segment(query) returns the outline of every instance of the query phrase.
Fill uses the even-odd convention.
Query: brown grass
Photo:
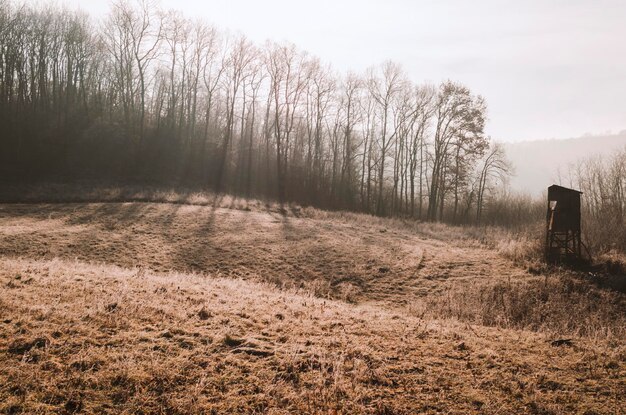
[[[426,298],[427,315],[441,317],[450,317],[482,325],[537,331],[557,336],[582,336],[620,342],[626,337],[626,296],[619,292],[609,289],[602,289],[593,284],[593,280],[577,278],[567,274],[545,276],[543,280],[532,280],[517,282],[498,282],[491,284],[461,284],[450,289],[443,295]]]
[[[282,206],[272,201],[263,201],[255,199],[246,199],[230,195],[217,195],[212,192],[194,188],[182,188],[178,186],[169,188],[161,186],[137,185],[125,185],[121,186],[92,183],[86,184],[44,183],[45,184],[18,185],[0,184],[0,203],[34,203],[38,204],[51,203],[162,203],[219,207],[233,209],[246,210],[262,208],[279,212]]]
[[[173,414],[218,413],[554,413],[618,413],[625,409],[622,399],[626,370],[624,345],[612,346],[577,338],[571,346],[551,346],[549,337],[525,331],[498,330],[447,321],[426,320],[373,306],[348,304],[316,298],[302,292],[278,290],[270,285],[190,274],[154,274],[146,271],[62,260],[45,261],[4,259],[1,263],[0,326],[0,411],[7,413],[164,413]],[[200,316],[204,309],[210,316]]]
[[[504,244],[506,237],[494,230],[464,229],[292,207],[284,214],[278,207],[234,198],[216,203],[93,203],[0,205],[0,413],[140,413],[151,414],[250,413],[371,414],[448,413],[616,414],[625,412],[626,362],[624,295],[597,275],[535,275],[523,264],[531,239]]]
[[[470,237],[454,237],[459,231],[443,225],[424,224],[409,228],[396,221],[387,221],[372,216],[335,213],[332,219],[328,213],[294,211],[288,216],[269,208],[246,210],[194,205],[154,203],[77,203],[73,204],[28,204],[0,206],[0,255],[76,259],[91,262],[109,263],[126,267],[144,267],[157,271],[206,272],[218,275],[273,283],[279,287],[306,289],[321,297],[361,302],[368,301],[385,302],[394,306],[405,305],[417,297],[443,290],[456,280],[526,278],[531,277],[525,271],[511,266],[510,262]]]

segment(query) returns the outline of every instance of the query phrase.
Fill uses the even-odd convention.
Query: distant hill
[[[515,190],[529,193],[533,195],[540,195],[550,184],[557,183],[559,170],[564,178],[570,165],[578,160],[597,155],[609,155],[620,149],[626,148],[626,130],[615,135],[595,136],[586,136],[568,139],[556,139],[516,142],[517,143],[504,143],[508,157],[515,169],[515,175],[511,179],[511,187]]]

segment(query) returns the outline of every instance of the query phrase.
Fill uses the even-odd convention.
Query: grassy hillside
[[[277,207],[231,199],[208,203],[199,198],[196,204],[144,203],[0,204],[0,413],[107,413],[182,414],[227,413],[381,414],[452,413],[616,414],[626,411],[623,395],[626,391],[626,304],[624,294],[602,286],[599,281],[568,274],[542,274],[541,270],[515,265],[515,242],[494,244],[494,236],[438,225],[408,223],[353,214],[332,213],[296,208],[283,212]]]
[[[416,225],[409,229],[407,224],[354,214],[329,214],[313,210],[297,209],[289,214],[283,214],[273,207],[261,208],[235,202],[234,209],[196,205],[156,203],[122,203],[5,205],[0,210],[4,217],[0,243],[0,255],[19,256],[52,259],[56,257],[111,264],[127,267],[145,267],[156,271],[203,272],[237,278],[252,279],[275,283],[279,287],[310,289],[317,295],[359,301],[370,300],[406,303],[408,299],[442,289],[452,283],[487,275],[500,279],[530,277],[525,271],[510,266],[510,262],[470,237],[461,238],[459,233],[444,226]]]
[[[576,338],[573,345],[554,346],[546,336],[529,332],[474,327],[456,322],[423,319],[407,313],[320,299],[298,291],[282,291],[264,284],[190,274],[156,274],[139,270],[61,260],[44,261],[3,259],[0,278],[3,288],[0,304],[3,320],[0,331],[1,366],[0,407],[6,413],[168,413],[172,414],[215,413],[523,413],[619,413],[623,408],[625,365],[623,348]]]

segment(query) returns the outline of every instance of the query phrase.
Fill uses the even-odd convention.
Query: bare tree
[[[460,138],[465,137],[476,139],[482,139],[482,130],[484,126],[484,101],[479,97],[473,97],[469,89],[461,85],[448,81],[441,84],[438,95],[435,114],[436,118],[436,125],[433,140],[433,159],[429,197],[428,214],[428,220],[443,219],[444,204],[449,182],[446,180],[453,166],[455,153],[452,151]]]
[[[482,161],[482,164],[479,171],[478,182],[478,190],[476,206],[476,223],[480,223],[482,218],[485,193],[491,180],[498,179],[503,183],[506,179],[507,175],[511,174],[511,167],[506,158],[506,154],[503,146],[499,143],[494,143]]]
[[[392,62],[387,62],[381,67],[382,75],[382,79],[377,77],[373,69],[371,69],[368,77],[368,82],[369,92],[380,108],[380,125],[381,129],[379,138],[380,144],[380,151],[378,173],[378,187],[376,212],[379,216],[384,214],[384,198],[383,187],[384,183],[387,153],[393,142],[395,136],[395,132],[389,132],[391,123],[390,116],[392,102],[399,90],[402,82],[402,73],[400,67],[396,64]]]
[[[224,130],[216,176],[217,189],[219,193],[222,189],[224,176],[234,131],[235,119],[235,107],[239,92],[243,85],[248,75],[247,69],[254,61],[256,53],[251,42],[243,36],[234,39],[228,58],[225,63],[224,84],[226,92],[226,125]]]
[[[360,100],[360,96],[363,86],[363,82],[356,74],[349,73],[345,81],[343,87],[343,95],[340,105],[344,106],[345,119],[342,168],[341,169],[341,187],[340,191],[344,195],[343,206],[353,210],[355,203],[355,197],[352,189],[355,187],[355,179],[356,169],[354,165],[356,157],[356,150],[358,146],[355,139],[354,134],[357,125],[361,120],[361,114],[359,110]]]
[[[363,77],[353,73],[341,78],[327,65],[288,44],[267,43],[260,48],[242,36],[225,37],[211,26],[173,11],[165,13],[148,0],[116,0],[100,26],[86,16],[51,5],[44,7],[0,1],[0,129],[5,133],[0,141],[2,168],[9,171],[72,173],[97,170],[94,177],[171,180],[239,194],[263,196],[331,208],[357,209],[382,215],[404,215],[459,222],[468,220],[467,211],[476,205],[478,217],[493,189],[489,182],[499,168],[492,152],[484,161],[488,140],[484,134],[486,104],[462,85],[448,81],[436,88],[409,82],[398,65],[390,61],[369,70]],[[609,192],[623,191],[616,183],[598,198]]]
[[[153,12],[155,4],[145,0],[137,0],[135,7],[125,0],[117,0],[113,5],[112,11],[108,18],[104,32],[107,38],[109,50],[114,58],[118,72],[117,77],[124,107],[125,118],[131,138],[140,149],[145,133],[145,126],[147,83],[147,73],[150,63],[156,58],[161,40],[161,33],[162,27],[160,18]],[[138,121],[135,122],[136,100],[137,95],[139,96]]]
[[[295,119],[300,102],[301,95],[305,88],[307,76],[305,60],[306,54],[298,53],[293,45],[285,45],[271,44],[268,46],[267,65],[270,81],[270,93],[272,97],[274,109],[273,131],[276,147],[276,157],[278,192],[278,199],[283,203],[286,199],[286,175],[290,141]]]

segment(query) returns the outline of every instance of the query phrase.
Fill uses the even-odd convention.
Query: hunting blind
[[[576,262],[582,259],[581,243],[581,196],[582,192],[556,185],[548,186],[548,203],[546,229],[546,242],[545,253],[546,261],[551,263],[572,262]]]

